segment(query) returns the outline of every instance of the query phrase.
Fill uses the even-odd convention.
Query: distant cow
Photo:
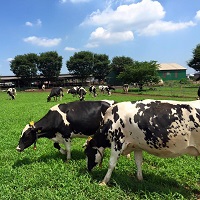
[[[42,90],[45,91],[45,85],[43,83],[42,88]]]
[[[54,97],[54,101],[57,101],[57,99],[59,96],[61,101],[63,99],[61,98],[65,95],[64,94],[62,87],[55,87],[51,89],[50,95],[48,95],[47,100],[48,103],[50,101],[52,97]]]
[[[7,91],[7,93],[10,99],[15,100],[16,93],[16,89],[14,88],[8,88]]]
[[[104,94],[106,92],[110,97],[111,93],[111,90],[115,90],[115,88],[114,87],[109,85],[109,86],[100,85],[99,88],[100,92]]]
[[[92,94],[95,98],[97,96],[96,89],[96,87],[91,85],[89,88],[89,90],[90,94]]]
[[[123,86],[123,90],[126,94],[127,92],[128,94],[129,86],[128,84],[124,84]]]
[[[72,94],[73,98],[74,97],[78,95],[78,91],[80,87],[78,86],[74,86],[76,87],[72,87],[72,88],[67,90],[67,94]]]
[[[78,94],[80,101],[83,101],[87,92],[85,89],[86,88],[80,87],[78,90]]]
[[[42,138],[46,138],[50,139],[54,141],[54,147],[58,149],[62,154],[67,154],[67,160],[71,159],[71,145],[70,140],[75,137],[86,137],[94,134],[99,127],[103,119],[106,110],[115,102],[111,100],[105,100],[103,101],[77,101],[64,104],[60,104],[53,106],[45,116],[35,123],[31,122],[32,123],[26,125],[22,132],[21,139],[20,137],[19,143],[16,149],[20,152],[32,145],[34,142],[34,147],[35,147],[37,139]],[[66,150],[62,149],[59,144],[60,143],[65,145]]]
[[[133,151],[137,168],[137,177],[139,180],[143,180],[142,170],[141,168],[143,159],[142,154],[142,150],[157,156],[165,158],[169,158],[187,154],[194,156],[200,156],[200,106],[199,101],[183,102],[163,100],[142,100],[144,101],[132,102],[124,102],[113,105],[107,111],[104,117],[103,126],[96,133],[92,139],[88,140],[87,146],[85,150],[88,160],[87,167],[88,165],[88,170],[92,170],[94,166],[101,163],[103,159],[104,149],[111,146],[111,152],[108,170],[101,184],[107,184],[116,165],[118,159],[121,154],[125,155]]]

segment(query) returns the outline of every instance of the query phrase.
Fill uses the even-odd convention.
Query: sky
[[[38,54],[50,51],[56,51],[58,55],[63,57],[63,63],[61,73],[65,74],[69,73],[66,66],[66,63],[74,53],[81,51],[88,51],[99,54],[104,54],[108,55],[110,60],[116,56],[125,56],[137,61],[156,61],[159,63],[176,63],[181,65],[187,69],[186,74],[196,73],[193,69],[188,67],[187,63],[193,56],[193,51],[200,42],[200,0],[17,0],[1,0],[0,13],[0,76],[13,75],[10,69],[10,61],[18,55],[22,55],[30,53],[34,53]]]

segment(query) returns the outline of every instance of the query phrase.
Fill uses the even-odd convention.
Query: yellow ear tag
[[[88,142],[93,139],[92,138],[92,137],[89,136],[87,140]]]
[[[36,132],[41,133],[41,130],[40,129]]]
[[[32,121],[28,124],[31,126],[34,126],[34,121]]]

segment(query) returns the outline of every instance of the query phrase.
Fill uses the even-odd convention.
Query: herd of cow
[[[76,86],[69,89],[67,90],[67,94],[71,94],[74,96],[72,97],[78,96],[81,102],[82,101],[83,101],[87,92],[85,88],[81,86]],[[60,99],[61,100],[64,95],[64,92],[62,87],[55,87],[53,88],[52,88],[50,93],[47,98],[47,102],[48,102],[52,99],[50,98],[54,98],[54,101],[57,101],[58,96]],[[107,93],[110,97],[111,93],[111,90],[115,90],[115,88],[114,87],[109,85],[109,86],[100,85],[99,88],[100,92],[104,94],[105,93]],[[14,100],[16,95],[16,89],[14,88],[8,88],[7,93],[10,99]],[[97,96],[97,92],[96,87],[92,85],[92,86],[89,87],[89,94],[91,94],[95,97]],[[43,85],[42,88],[43,92],[45,89],[45,85]]]
[[[78,137],[89,137],[83,146],[85,148],[84,152],[87,159],[87,168],[90,172],[97,164],[101,165],[103,161],[105,148],[110,148],[111,151],[108,170],[101,184],[106,185],[110,179],[113,171],[117,163],[118,158],[122,155],[127,155],[134,151],[134,157],[137,168],[137,180],[143,180],[142,169],[142,164],[143,160],[142,151],[145,151],[156,156],[166,158],[176,157],[185,154],[191,155],[196,157],[200,155],[200,109],[199,100],[186,102],[169,100],[150,100],[150,99],[132,102],[130,101],[118,103],[112,100],[90,101],[83,101],[84,97],[87,92],[84,87],[73,87],[66,92],[79,97],[80,101],[65,103],[56,105],[51,108],[46,115],[36,122],[31,122],[24,127],[16,150],[20,152],[32,145],[36,148],[36,143],[39,138],[46,138],[51,139],[54,143],[54,147],[62,153],[66,155],[67,160],[71,159],[71,139]],[[50,95],[46,98],[49,102],[53,96],[56,100],[64,95],[63,89],[59,87],[51,90]],[[105,86],[98,87],[102,93],[105,92],[110,95],[110,91],[113,87]],[[14,88],[9,88],[7,92],[11,99],[15,99],[16,91]],[[90,86],[89,91],[94,97],[97,95],[95,86]],[[60,144],[64,144],[65,149],[61,148]],[[123,87],[128,89],[128,84]]]
[[[116,165],[120,155],[127,155],[134,151],[134,157],[137,168],[137,180],[143,180],[142,169],[142,165],[143,159],[142,152],[145,151],[156,156],[166,158],[179,156],[185,154],[191,155],[196,157],[200,155],[200,109],[199,100],[186,102],[167,100],[150,100],[150,99],[132,102],[130,101],[118,103],[112,100],[90,101],[83,101],[85,88],[80,88],[75,87],[67,91],[73,95],[78,95],[81,101],[77,101],[55,105],[50,109],[46,115],[36,122],[31,122],[24,127],[16,150],[20,152],[34,144],[35,149],[38,138],[46,138],[51,139],[54,143],[54,147],[62,153],[66,155],[67,160],[71,159],[71,139],[78,137],[89,137],[84,145],[84,150],[87,160],[87,168],[90,172],[97,164],[101,165],[103,161],[105,148],[110,148],[111,151],[108,170],[104,178],[101,183],[103,185],[107,184]],[[52,90],[47,99],[48,101],[55,96]],[[63,94],[62,88],[58,88],[61,94]],[[64,144],[65,149],[61,148],[60,144]],[[92,90],[90,91],[95,96],[96,92]],[[83,89],[83,92],[77,92]]]

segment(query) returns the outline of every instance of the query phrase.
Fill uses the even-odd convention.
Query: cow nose
[[[21,152],[21,149],[18,145],[16,148],[17,151]]]

